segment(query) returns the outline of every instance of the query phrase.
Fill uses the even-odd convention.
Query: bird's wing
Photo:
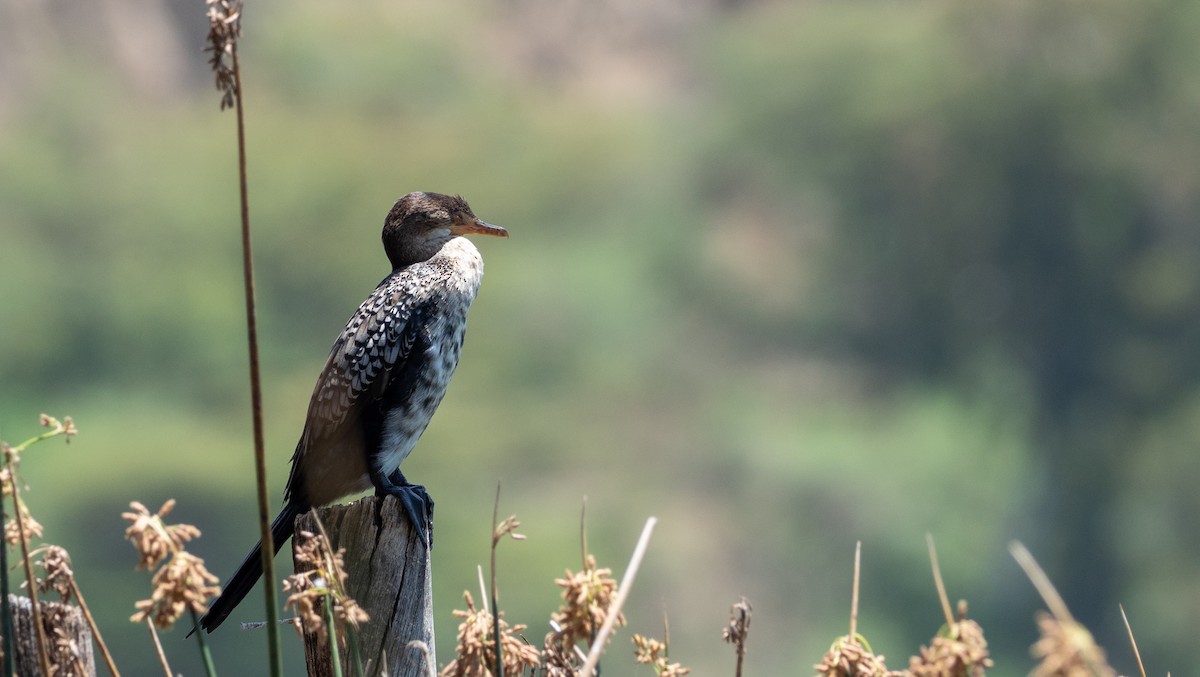
[[[316,427],[311,433],[319,438],[325,429],[333,429],[341,425],[362,397],[378,398],[391,371],[408,358],[417,335],[418,323],[411,321],[416,310],[410,296],[397,289],[391,289],[382,294],[373,294],[352,318],[335,343],[319,378],[311,400],[308,415],[308,423]]]
[[[419,334],[421,317],[428,310],[403,276],[390,276],[381,283],[352,316],[334,344],[319,376],[310,401],[304,430],[294,455],[286,492],[289,496],[299,488],[302,456],[312,444],[323,445],[357,435],[358,414],[364,405],[381,397],[391,377],[408,359]]]

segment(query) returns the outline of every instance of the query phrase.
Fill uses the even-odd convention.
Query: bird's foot
[[[412,527],[421,541],[428,549],[432,549],[433,535],[433,513],[434,503],[424,486],[413,484],[391,487],[388,492],[399,500],[405,511]]]

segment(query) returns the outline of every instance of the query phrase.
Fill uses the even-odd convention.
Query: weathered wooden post
[[[48,649],[51,669],[55,674],[96,676],[91,630],[78,607],[42,600],[40,604],[44,630],[51,645]],[[31,599],[10,594],[9,598],[12,608],[16,674],[25,677],[42,677]]]
[[[396,677],[427,677],[437,666],[429,667],[423,653],[407,646],[413,640],[423,641],[429,650],[430,660],[435,660],[430,553],[411,528],[403,508],[393,496],[382,498],[371,496],[347,505],[337,505],[315,509],[335,551],[344,547],[348,594],[369,614],[370,620],[359,628],[357,635],[366,674]],[[328,677],[333,674],[328,644],[306,633],[305,654],[310,677]],[[296,518],[296,531],[320,532],[310,511]],[[343,649],[340,656],[344,674],[352,675],[350,652]],[[297,571],[307,571],[312,566],[296,562]],[[381,672],[380,665],[386,665],[386,672]]]

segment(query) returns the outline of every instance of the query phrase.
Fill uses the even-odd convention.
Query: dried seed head
[[[823,656],[822,661],[814,666],[820,677],[897,677],[905,673],[889,671],[886,667],[883,656],[873,654],[867,646],[860,642],[860,634],[854,637],[844,636],[837,639],[827,653]]]
[[[334,621],[338,627],[338,636],[344,640],[346,633],[342,631],[347,623],[355,627],[369,620],[368,614],[346,593],[344,584],[348,577],[344,569],[344,549],[332,552],[324,536],[301,530],[294,543],[294,555],[297,562],[309,565],[311,569],[288,576],[283,583],[284,590],[290,593],[285,606],[294,610],[300,620],[298,631],[316,633],[322,643],[328,639],[322,604],[331,603]]]
[[[981,629],[975,621],[965,621],[955,624],[960,637],[938,636],[934,638],[929,646],[922,645],[918,656],[910,657],[909,671],[916,677],[983,677],[986,669],[993,667]]]
[[[690,673],[690,669],[683,667],[678,663],[669,663],[668,648],[666,644],[655,639],[645,637],[639,634],[634,634],[632,640],[635,646],[635,659],[638,664],[652,665],[658,677],[682,677]]]
[[[12,495],[12,480],[13,474],[6,464],[0,467],[0,497],[7,497]],[[12,448],[6,443],[0,441],[0,454],[4,459],[8,459],[11,453]]]
[[[5,523],[5,540],[8,545],[15,546],[22,541],[21,526],[24,530],[24,542],[27,547],[34,538],[41,538],[43,534],[43,527],[31,514],[23,501],[19,502],[21,517],[20,522],[15,516]]]
[[[215,584],[220,580],[206,570],[203,559],[181,550],[174,554],[168,564],[158,569],[152,579],[153,591],[150,599],[139,601],[135,604],[137,611],[131,618],[131,622],[140,623],[149,618],[159,628],[169,628],[189,609],[199,614],[206,612],[208,599],[219,594],[220,590]]]
[[[967,618],[967,605],[965,600],[960,600],[957,612],[959,620],[948,626],[943,626],[928,646],[922,645],[918,655],[910,657],[909,671],[916,677],[983,677],[986,669],[993,667],[981,625]]]
[[[209,64],[214,73],[216,88],[222,92],[221,110],[234,106],[237,94],[237,80],[232,63],[236,42],[240,34],[242,6],[241,0],[206,0],[208,5],[207,16],[210,24],[205,51],[211,53]]]
[[[202,559],[185,551],[185,543],[201,535],[196,526],[185,524],[166,525],[162,520],[175,506],[175,499],[168,499],[156,513],[152,513],[141,502],[130,502],[131,511],[121,514],[130,524],[124,535],[140,554],[137,568],[151,569],[166,561],[154,574],[151,580],[153,588],[151,598],[135,602],[136,613],[131,617],[131,622],[140,623],[150,619],[157,627],[168,628],[188,609],[199,614],[207,611],[207,600],[219,594],[218,579],[207,570]]]
[[[493,631],[497,621],[488,611],[477,609],[469,592],[464,592],[467,610],[454,610],[453,615],[464,620],[459,625],[456,649],[456,658],[442,670],[441,677],[486,677],[492,675],[492,668],[496,663],[496,644]],[[499,623],[502,660],[505,673],[519,675],[540,665],[540,651],[520,637],[520,633],[526,629],[525,625],[510,626],[500,617]]]
[[[1071,620],[1061,621],[1047,612],[1038,612],[1037,621],[1041,636],[1031,649],[1032,655],[1041,661],[1031,673],[1031,677],[1114,677],[1116,673],[1107,663],[1104,652],[1096,643],[1085,627]]]
[[[730,622],[722,632],[722,638],[725,642],[734,644],[738,655],[744,658],[745,654],[745,646],[752,613],[752,609],[746,598],[742,596],[741,601],[731,606]]]
[[[582,660],[577,661],[573,651],[569,648],[565,648],[560,644],[552,643],[548,635],[542,654],[542,664],[545,677],[575,677],[582,666]]]
[[[504,535],[509,535],[515,540],[525,540],[526,536],[515,531],[521,525],[514,514],[506,518],[495,528],[492,539],[493,547],[498,544]]]
[[[74,578],[69,555],[65,549],[59,546],[50,545],[41,549],[41,558],[38,563],[46,572],[45,578],[37,578],[38,589],[43,592],[52,590],[59,595],[63,603],[69,602],[72,595]]]
[[[70,416],[64,417],[63,422],[54,417],[43,413],[39,415],[39,424],[51,430],[51,434],[62,434],[69,437],[77,434],[77,430]]]
[[[632,636],[632,641],[635,646],[635,659],[638,664],[654,664],[665,647],[662,643],[655,639],[646,637],[636,633]]]
[[[162,518],[172,510],[175,504],[174,499],[168,499],[157,513],[152,513],[140,502],[135,501],[130,504],[132,512],[122,513],[122,517],[131,523],[125,533],[125,538],[131,542],[140,555],[136,569],[150,569],[185,547],[185,543],[200,536],[201,532],[193,525],[186,524],[166,525]]]
[[[569,656],[577,642],[590,643],[605,621],[617,590],[618,582],[613,579],[609,568],[597,569],[594,556],[588,554],[584,567],[578,574],[566,569],[566,578],[555,580],[556,584],[563,588],[562,595],[564,603],[552,616],[552,620],[559,625],[559,629],[547,635],[546,642],[547,649],[551,651],[551,645],[557,645],[553,651]],[[624,615],[619,615],[614,624],[619,627],[625,624]]]
[[[299,573],[286,577],[282,584],[284,591],[290,593],[285,603],[285,607],[293,610],[299,621],[296,625],[297,631],[301,633],[307,632],[316,633],[322,642],[326,641],[326,629],[320,612],[317,608],[316,602],[324,597],[327,592],[323,580],[318,580],[303,573]]]

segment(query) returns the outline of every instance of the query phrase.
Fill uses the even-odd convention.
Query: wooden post
[[[49,652],[51,670],[58,674],[96,676],[96,669],[94,659],[91,631],[78,607],[42,600],[40,605],[46,635],[50,643]],[[42,675],[30,598],[10,594],[9,599],[12,606],[16,673],[23,677],[38,677]]]
[[[366,674],[394,677],[426,677],[437,669],[428,665],[423,653],[407,646],[410,641],[419,640],[428,647],[430,659],[435,661],[431,571],[428,551],[411,528],[403,508],[395,498],[371,496],[347,505],[338,505],[315,509],[335,549],[345,548],[346,591],[371,617],[358,631],[359,651]],[[305,654],[310,677],[328,677],[333,674],[328,643],[317,641],[314,635],[305,634]],[[298,516],[295,530],[319,533],[311,512]],[[350,652],[344,649],[340,651],[343,674],[353,675]],[[296,562],[296,571],[306,571],[310,566]]]

